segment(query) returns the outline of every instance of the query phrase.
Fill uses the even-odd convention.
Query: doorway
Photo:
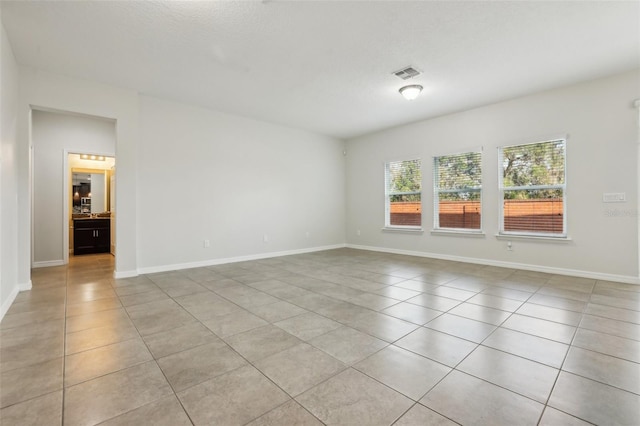
[[[83,153],[68,153],[67,158],[69,186],[67,191],[68,199],[65,203],[68,207],[68,245],[66,249],[67,257],[93,253],[110,253],[115,256],[115,157]]]
[[[32,109],[31,124],[31,137],[32,145],[31,158],[32,164],[31,195],[31,266],[35,268],[68,264],[69,257],[69,220],[73,210],[72,176],[71,167],[82,169],[99,170],[106,182],[105,165],[107,157],[114,159],[116,146],[116,121],[112,119],[60,111]],[[84,154],[89,157],[84,164],[73,164],[69,158],[69,154]],[[94,199],[93,191],[90,196],[80,197],[79,202],[85,197],[85,211]],[[105,161],[98,161],[97,157],[105,157]],[[106,203],[101,210],[107,212]]]

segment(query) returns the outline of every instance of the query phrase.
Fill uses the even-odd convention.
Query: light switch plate
[[[622,192],[624,193],[603,193],[603,202],[605,203],[609,203],[626,202],[626,193]]]

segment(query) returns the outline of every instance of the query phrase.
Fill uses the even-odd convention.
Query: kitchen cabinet
[[[106,253],[110,252],[110,218],[100,218],[96,219],[74,219],[74,255],[79,255],[93,253]]]

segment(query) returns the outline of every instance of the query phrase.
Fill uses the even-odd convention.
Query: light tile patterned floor
[[[156,274],[121,280],[112,279],[113,259],[108,254],[75,257],[68,266],[33,270],[33,291],[20,293],[0,325],[0,420],[3,425],[193,425],[318,425],[322,424],[365,425],[485,424],[490,425],[640,424],[640,286],[437,260],[346,249]]]

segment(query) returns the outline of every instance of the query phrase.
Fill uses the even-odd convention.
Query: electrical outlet
[[[513,251],[512,244],[511,240],[510,242],[509,240],[507,243],[507,250],[509,251]]]
[[[268,243],[269,239],[268,235],[266,234],[264,234],[263,238],[263,242],[266,243]]]
[[[204,240],[203,241],[203,247],[205,248],[209,248],[210,246],[210,240],[206,239]]]
[[[307,239],[308,238],[310,237],[310,233],[308,230],[305,235]]]
[[[357,232],[357,236],[360,236],[361,234],[361,232],[358,228]]]

